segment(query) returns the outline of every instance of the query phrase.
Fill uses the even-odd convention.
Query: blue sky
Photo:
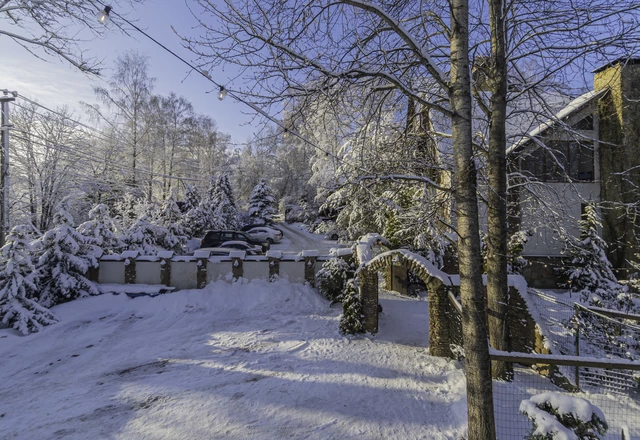
[[[155,93],[165,95],[172,91],[185,97],[192,102],[196,111],[209,115],[216,120],[220,131],[230,134],[235,143],[243,143],[256,131],[257,123],[250,125],[252,118],[246,106],[235,102],[229,97],[222,102],[217,99],[217,90],[207,94],[216,87],[196,73],[187,76],[189,68],[134,30],[131,37],[121,34],[111,25],[111,31],[107,39],[94,40],[83,44],[83,49],[90,55],[102,60],[103,74],[105,80],[110,77],[114,62],[119,54],[134,49],[149,57],[150,75],[156,77]],[[80,119],[85,120],[78,102],[82,100],[91,103],[96,102],[92,89],[93,85],[106,86],[105,82],[82,74],[56,58],[47,57],[45,61],[38,59],[8,38],[2,38],[2,61],[0,65],[0,88],[14,90],[51,108],[65,104],[73,108]],[[137,19],[136,24],[165,45],[189,61],[193,60],[191,54],[181,46],[178,38],[171,29],[172,25],[179,32],[186,34],[193,33],[194,19],[182,0],[149,0],[135,10],[117,11],[131,20]],[[227,83],[233,75],[233,69],[210,71],[213,79],[219,83]]]

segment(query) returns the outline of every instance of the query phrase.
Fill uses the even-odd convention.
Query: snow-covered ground
[[[8,330],[0,330],[0,425],[3,439],[334,439],[458,439],[464,436],[466,423],[465,377],[459,363],[427,355],[428,327],[426,301],[387,296],[381,300],[383,307],[379,333],[376,337],[343,338],[338,332],[339,307],[332,307],[311,288],[298,284],[257,282],[231,285],[220,281],[201,290],[181,291],[153,298],[131,298],[109,294],[73,302],[53,308],[62,321],[32,336],[20,337]]]

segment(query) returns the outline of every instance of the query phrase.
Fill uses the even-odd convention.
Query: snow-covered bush
[[[353,280],[349,280],[342,295],[343,314],[340,320],[340,324],[339,329],[342,334],[355,334],[363,332],[363,315],[361,301],[357,289]]]
[[[39,303],[46,308],[54,305],[81,297],[100,294],[96,286],[84,276],[91,267],[97,267],[98,263],[92,243],[92,239],[85,236],[72,227],[73,220],[67,211],[64,200],[53,218],[55,227],[44,234],[39,240],[38,246],[41,253],[37,263],[38,281],[40,288]]]
[[[249,207],[248,212],[251,219],[257,223],[265,223],[270,221],[272,216],[276,213],[275,205],[276,201],[271,188],[263,178],[252,190],[249,200]]]
[[[608,429],[608,425],[602,411],[585,399],[556,392],[548,392],[532,396],[530,399],[522,401],[519,408],[533,423],[533,430],[524,438],[528,440],[603,440]]]
[[[348,263],[342,259],[337,257],[335,257],[323,263],[322,267],[316,275],[316,284],[320,293],[332,302],[338,302],[342,299],[342,295],[351,269]]]
[[[83,235],[91,239],[91,243],[101,248],[105,254],[113,254],[120,253],[124,247],[124,243],[118,233],[119,228],[114,219],[110,216],[108,207],[104,204],[98,204],[89,211],[89,220],[83,223],[77,227],[77,231]]]
[[[36,300],[38,293],[35,267],[32,260],[32,249],[30,243],[35,232],[32,226],[21,225],[13,228],[6,238],[7,244],[1,249],[0,264],[0,318],[2,325],[15,329],[23,334],[27,334],[39,331],[42,327],[57,322],[57,318],[46,308],[40,305]]]

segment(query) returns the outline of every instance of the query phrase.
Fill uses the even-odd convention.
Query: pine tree
[[[582,232],[580,239],[568,239],[569,255],[571,260],[566,269],[566,273],[569,279],[570,289],[574,292],[579,292],[583,301],[596,306],[628,311],[633,308],[633,301],[626,288],[619,284],[612,270],[612,266],[607,257],[605,251],[607,244],[598,233],[601,223],[594,203],[589,203],[586,207],[584,215],[580,222]]]
[[[188,211],[196,208],[199,204],[201,200],[201,197],[197,187],[198,186],[187,184],[186,189],[184,205],[183,211],[188,213]]]
[[[275,199],[272,193],[272,189],[263,178],[253,189],[249,201],[249,214],[251,219],[257,223],[266,223],[271,220],[271,216],[276,213],[275,204]]]
[[[40,305],[35,299],[38,295],[38,288],[36,284],[36,273],[32,258],[32,250],[30,242],[35,231],[32,226],[20,225],[13,228],[6,238],[7,244],[1,249],[0,272],[0,319],[3,325],[17,330],[24,335],[41,330],[45,326],[57,322],[57,318],[46,308]]]
[[[182,215],[178,206],[174,198],[173,189],[165,201],[159,213],[159,219],[160,225],[163,229],[161,232],[158,243],[165,249],[180,254],[186,244],[187,240],[186,234],[180,222]]]
[[[54,228],[46,232],[40,239],[39,245],[42,253],[37,264],[38,278],[41,291],[39,301],[42,306],[48,307],[77,298],[100,294],[95,284],[87,279],[85,275],[90,267],[97,267],[98,264],[90,238],[83,235],[72,227],[73,219],[66,209],[66,204],[64,200],[54,216]]]
[[[238,226],[238,213],[234,195],[227,175],[223,174],[218,178],[216,199],[214,201],[216,218],[217,216],[223,224],[225,229],[236,229]]]
[[[125,244],[117,232],[119,227],[109,213],[109,208],[104,204],[98,204],[89,211],[89,221],[83,223],[77,227],[77,231],[81,234],[91,239],[93,244],[101,248],[105,254],[116,254],[121,252]]]
[[[354,334],[363,332],[363,315],[361,302],[353,280],[347,282],[343,295],[343,314],[340,321],[340,332],[343,334]]]

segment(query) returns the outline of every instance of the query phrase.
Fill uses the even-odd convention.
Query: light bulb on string
[[[220,101],[224,100],[227,95],[227,90],[223,87],[225,86],[220,86],[220,90],[218,94],[218,98]]]
[[[289,132],[288,134],[288,130],[286,127],[283,132],[283,139],[284,139],[288,138]]]
[[[113,7],[109,6],[105,6],[104,9],[99,12],[96,17],[101,24],[107,24],[109,20],[109,14]]]

